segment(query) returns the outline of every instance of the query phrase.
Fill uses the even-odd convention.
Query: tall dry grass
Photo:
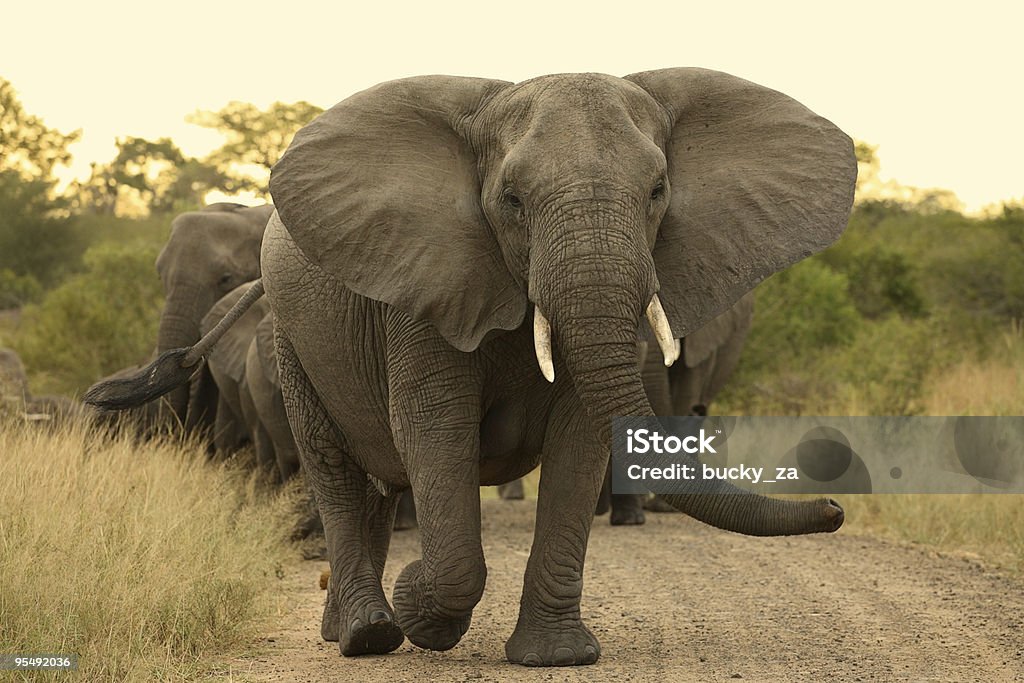
[[[241,647],[260,630],[261,619],[278,608],[274,587],[295,551],[286,539],[293,523],[294,491],[281,495],[268,494],[254,475],[239,466],[210,464],[194,445],[159,442],[137,445],[126,439],[108,439],[74,426],[54,434],[9,423],[0,425],[0,653],[78,653],[81,668],[69,677],[85,681],[183,680],[202,674],[212,657]]]
[[[1024,573],[1024,495],[1002,494],[947,495],[913,495],[844,496],[840,500],[847,512],[847,529],[928,545],[939,549],[976,555],[990,563]],[[923,412],[928,415],[988,415],[1003,416],[1024,414],[1024,328],[1018,323],[1010,326],[1002,333],[994,351],[983,358],[966,358],[950,367],[937,369],[929,376],[924,393]]]

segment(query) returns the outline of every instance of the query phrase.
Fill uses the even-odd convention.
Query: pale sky
[[[83,139],[73,147],[75,174],[87,174],[89,162],[111,160],[116,136],[170,137],[192,156],[206,153],[222,143],[217,133],[184,122],[197,109],[217,110],[231,100],[250,101],[264,108],[273,101],[305,100],[326,107],[382,80],[440,72],[518,81],[546,73],[592,71],[616,74],[675,66],[699,66],[724,71],[785,92],[836,123],[851,136],[878,146],[883,176],[915,187],[952,189],[970,210],[1024,195],[1024,56],[1020,32],[1024,22],[1024,3],[976,0],[966,3],[875,1],[844,2],[700,2],[559,2],[360,2],[360,9],[345,8],[348,2],[232,2],[181,0],[173,3],[6,0],[0,18],[0,75],[12,82],[27,110],[62,131],[83,128]]]

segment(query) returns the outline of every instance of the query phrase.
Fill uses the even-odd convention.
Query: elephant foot
[[[400,498],[393,527],[393,530],[398,531],[413,529],[418,526],[416,515],[415,505],[411,490],[407,490],[400,494]]]
[[[351,657],[367,654],[385,654],[393,651],[403,644],[405,637],[390,611],[376,610],[369,614],[366,622],[359,618],[354,619],[350,624],[345,639],[340,641],[339,645],[342,655]]]
[[[525,498],[524,487],[521,479],[518,479],[498,486],[498,492],[501,499],[508,500],[521,500]]]
[[[654,496],[644,502],[643,507],[645,510],[660,513],[674,513],[679,511],[659,496]]]
[[[506,656],[509,662],[526,666],[565,666],[588,665],[596,663],[600,656],[600,645],[591,631],[580,620],[568,627],[558,627],[556,631],[549,627],[542,629],[525,626],[521,618],[514,632],[505,645]]]
[[[468,630],[471,622],[471,613],[463,617],[447,619],[441,618],[431,613],[437,610],[423,609],[423,603],[430,599],[423,596],[419,580],[422,574],[422,562],[418,560],[406,565],[395,583],[392,597],[399,625],[410,641],[418,647],[438,651],[449,650],[457,644]]]
[[[325,641],[338,642],[341,654],[345,656],[356,656],[366,654],[384,654],[399,648],[404,640],[404,635],[396,622],[390,607],[375,600],[367,601],[362,607],[351,610],[351,616],[347,617],[343,615],[329,589],[321,627],[321,634]]]
[[[645,516],[643,508],[643,496],[637,495],[612,495],[610,523],[614,526],[627,525],[643,525],[645,522]]]

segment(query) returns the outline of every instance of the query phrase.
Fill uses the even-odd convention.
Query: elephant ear
[[[676,337],[691,335],[768,276],[832,244],[846,226],[852,203],[857,169],[852,140],[834,125],[784,94],[724,73],[696,68],[675,68],[626,75],[664,107],[671,127],[665,146],[671,189],[670,202],[653,252],[661,289],[660,298]]]
[[[207,357],[207,362],[220,372],[229,377],[237,383],[241,383],[245,375],[245,362],[248,349],[256,332],[258,322],[269,313],[269,305],[265,298],[261,298],[252,305],[214,346]],[[200,332],[204,335],[212,329],[231,309],[250,287],[252,283],[246,283],[234,289],[218,301],[201,321]]]
[[[526,297],[509,272],[479,202],[481,190],[476,156],[465,134],[471,119],[490,97],[510,84],[502,81],[443,76],[427,76],[387,82],[347,98],[301,130],[273,169],[270,182],[271,193],[284,226],[307,258],[355,292],[394,306],[416,320],[430,321],[451,344],[464,351],[474,350],[490,329],[517,329],[525,315]]]
[[[745,338],[752,321],[755,295],[751,292],[742,297],[735,304],[703,326],[683,339],[682,349],[685,366],[689,368],[696,367],[728,342]]]
[[[268,314],[257,326],[255,340],[257,354],[266,379],[274,386],[280,388],[281,385],[274,344],[274,335],[273,316]]]

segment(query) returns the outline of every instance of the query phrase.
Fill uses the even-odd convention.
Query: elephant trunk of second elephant
[[[199,322],[213,303],[204,301],[196,290],[182,293],[174,292],[166,301],[165,308],[160,320],[156,350],[160,353],[173,349],[188,347],[196,343],[200,336]],[[166,397],[177,419],[181,424],[185,424],[190,397],[188,383],[174,389]]]

